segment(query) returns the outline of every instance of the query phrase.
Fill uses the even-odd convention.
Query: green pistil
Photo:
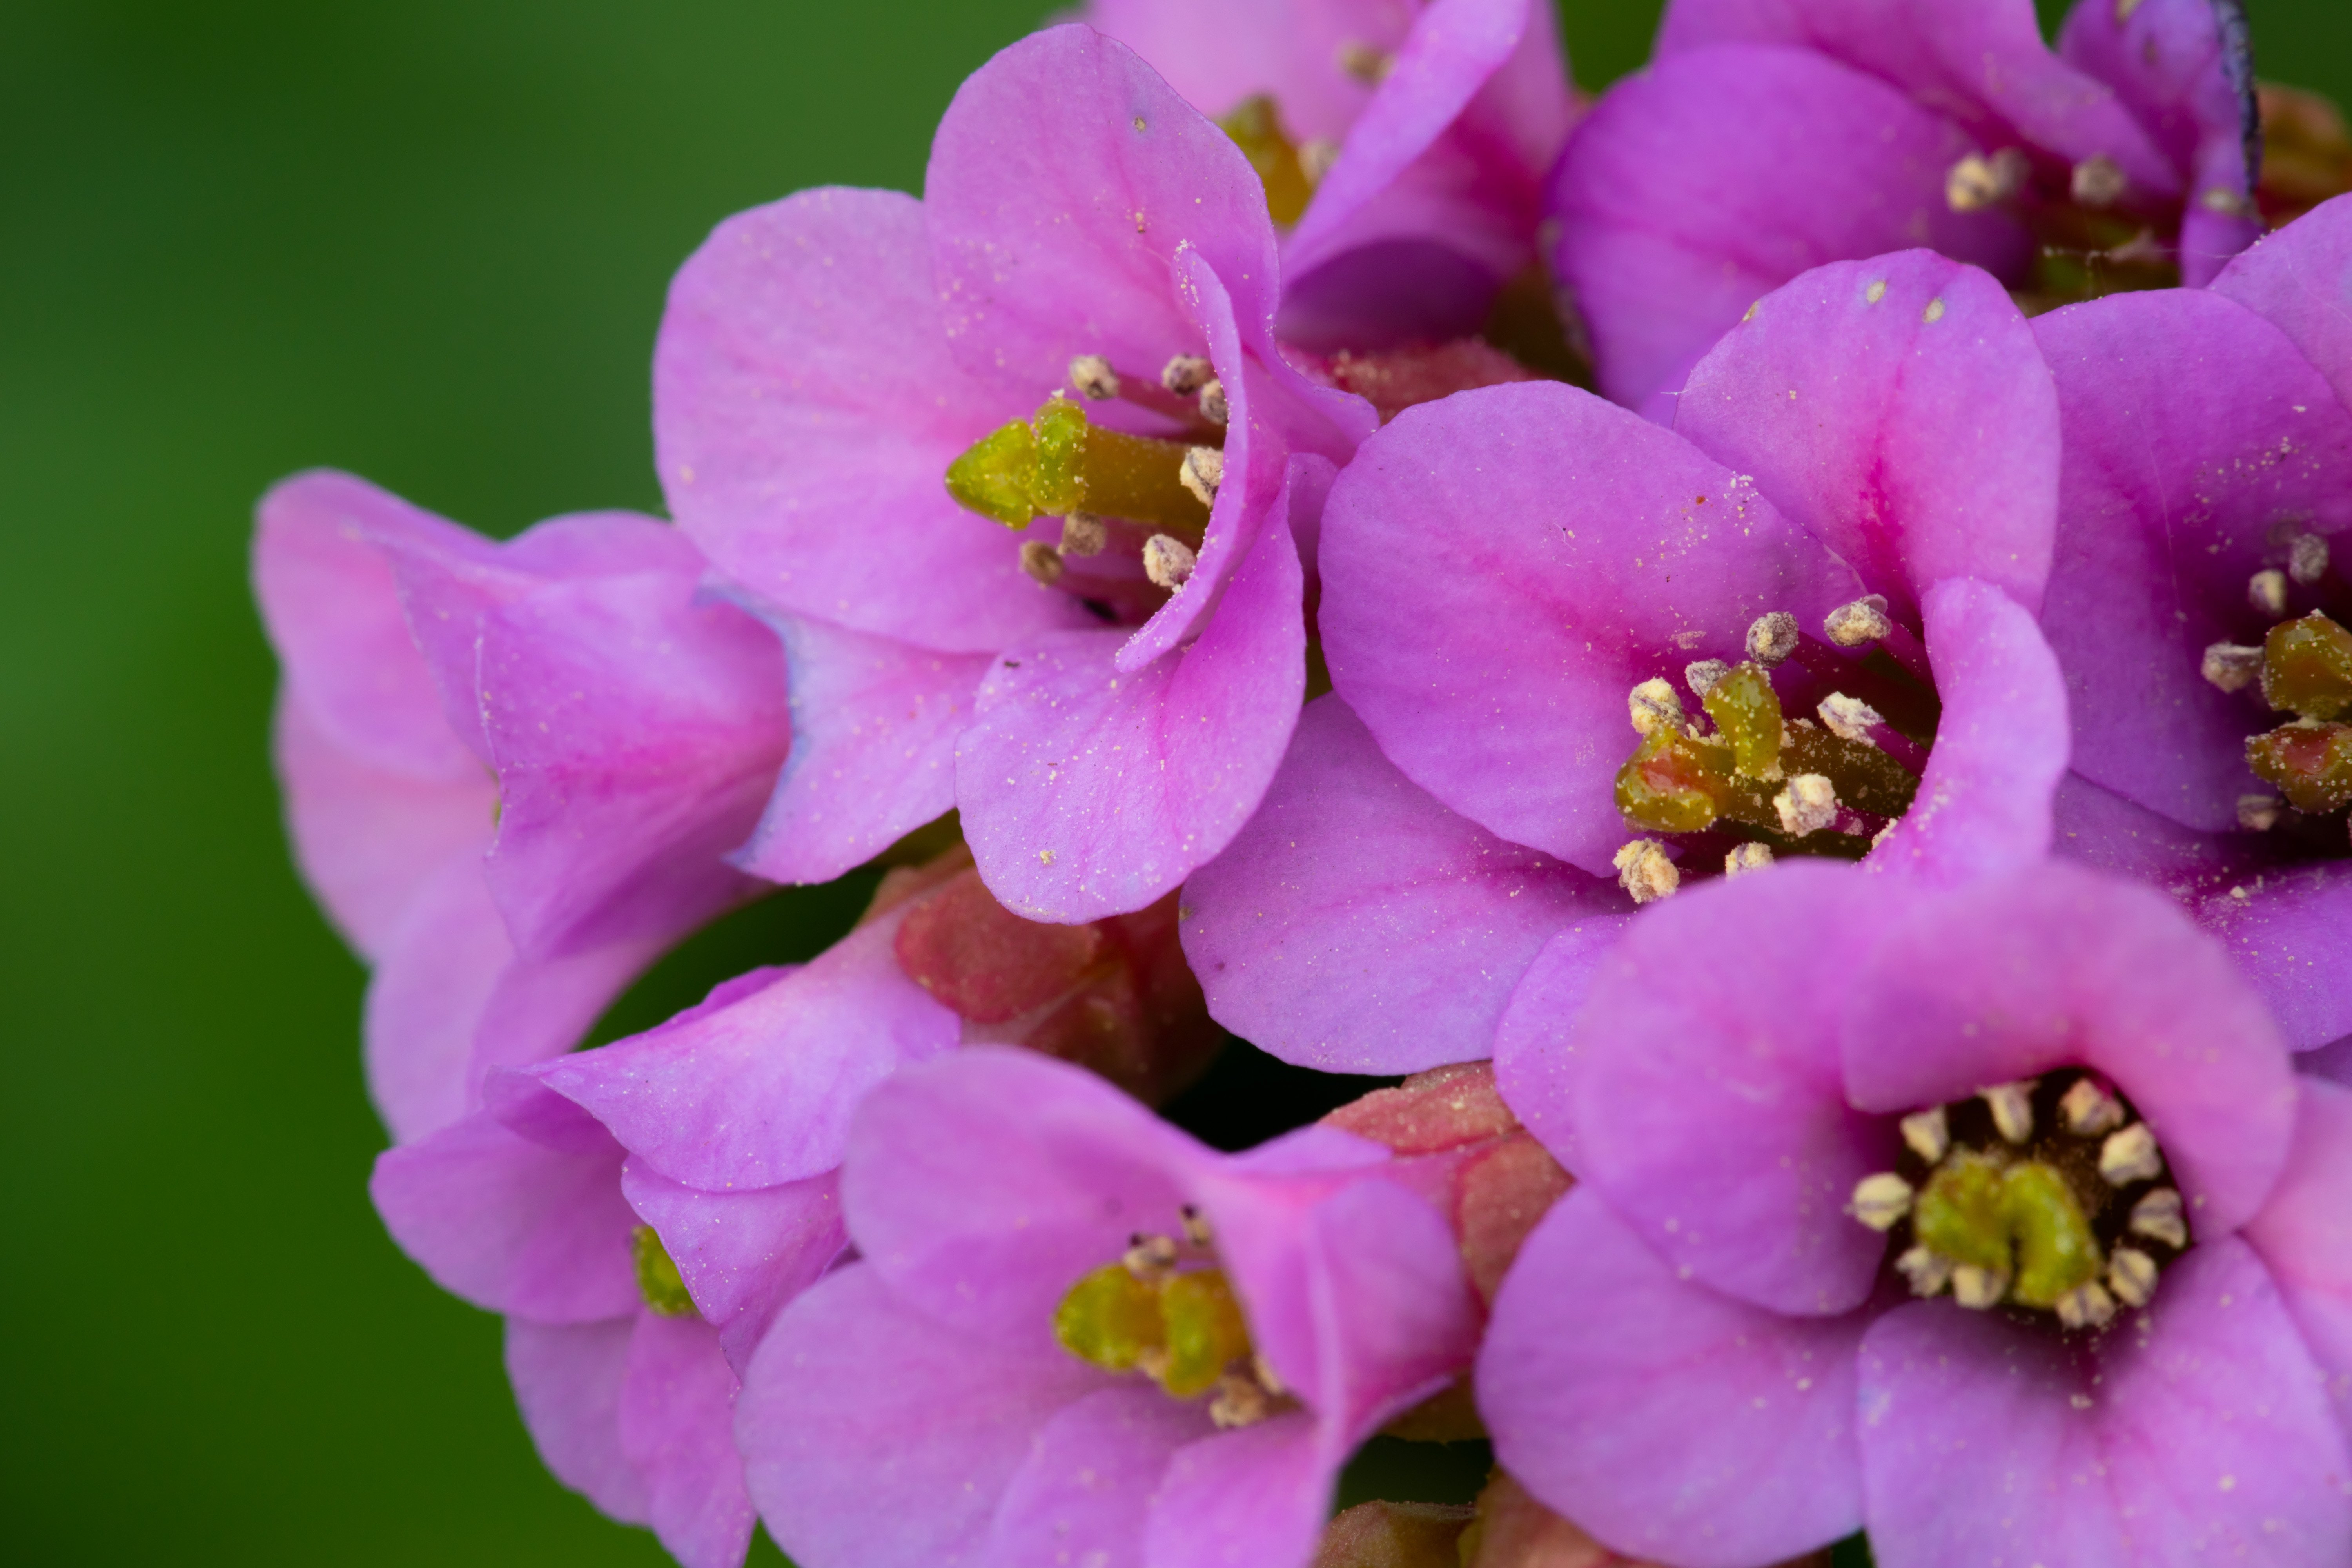
[[[1285,227],[1296,224],[1306,210],[1317,184],[1302,160],[1299,147],[1286,134],[1274,100],[1260,94],[1245,100],[1216,122],[1236,144],[1257,173],[1265,189],[1271,221]]]
[[[2274,710],[2289,711],[2306,721],[2335,721],[2352,702],[2352,635],[2324,614],[2315,612],[2273,626],[2264,641],[2262,682],[2263,697]]]
[[[1184,1399],[1213,1388],[1227,1365],[1250,1352],[1251,1342],[1239,1306],[1222,1270],[1208,1269],[1175,1275],[1161,1285],[1160,1308],[1166,1323],[1168,1361],[1158,1375],[1163,1388],[1171,1395]]]
[[[1781,708],[1768,674],[1759,664],[1742,663],[1717,680],[1703,698],[1703,706],[1731,746],[1734,768],[1742,777],[1760,781],[1777,780],[1782,776],[1780,756],[1785,732]]]
[[[1139,1277],[1124,1263],[1115,1263],[1088,1272],[1064,1298],[1055,1313],[1054,1331],[1058,1343],[1080,1359],[1108,1371],[1122,1372],[1140,1367],[1174,1398],[1192,1398],[1213,1388],[1230,1366],[1251,1356],[1252,1342],[1238,1303],[1224,1273],[1213,1268],[1170,1273],[1155,1280]]]
[[[638,1288],[646,1307],[662,1317],[683,1317],[695,1314],[696,1309],[677,1268],[652,1226],[640,1225],[632,1231],[632,1254]]]
[[[1919,1243],[1941,1257],[2015,1281],[2009,1295],[2021,1305],[2050,1310],[2068,1292],[2099,1279],[2103,1260],[2090,1221],[2063,1173],[2037,1160],[2005,1165],[1983,1153],[1960,1151],[1935,1172],[1916,1199],[1914,1231]]]
[[[1055,1312],[1054,1331],[1058,1343],[1082,1360],[1111,1372],[1131,1370],[1142,1356],[1165,1346],[1167,1331],[1158,1289],[1137,1278],[1124,1264],[1113,1263],[1088,1272],[1065,1297]]]
[[[1043,405],[1031,421],[1008,424],[984,437],[950,463],[945,477],[948,492],[962,507],[1018,530],[1040,516],[1066,516],[1079,510],[1129,519],[1196,545],[1205,531],[1209,510],[1182,482],[1181,472],[1188,448],[1185,444],[1129,435],[1092,425],[1079,405],[1058,396]]]
[[[2276,786],[2296,810],[2315,815],[2330,814],[2352,803],[2352,728],[2340,723],[2316,723],[2304,720],[2248,741],[2247,758],[2252,772]]]

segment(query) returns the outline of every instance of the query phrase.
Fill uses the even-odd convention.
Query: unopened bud
[[[1772,798],[1783,830],[1792,837],[1802,837],[1829,827],[1838,819],[1839,803],[1833,782],[1822,774],[1800,774],[1790,778],[1786,787]]]
[[[1195,552],[1182,542],[1165,534],[1155,534],[1147,540],[1142,550],[1142,561],[1147,577],[1157,586],[1172,591],[1181,589],[1192,577],[1197,563]]]
[[[1198,397],[1198,407],[1202,417],[1213,425],[1223,426],[1228,422],[1229,411],[1225,392],[1221,381],[1213,379],[1201,389]]]
[[[2294,583],[2305,585],[2316,584],[2326,575],[2330,561],[2330,549],[2327,540],[2320,535],[2307,533],[2296,537],[2291,544],[2288,574]]]
[[[2072,170],[2070,186],[2073,198],[2084,206],[2101,208],[2111,206],[2124,196],[2127,183],[2124,171],[2113,159],[2104,154],[2095,154],[2076,163]]]
[[[1326,1527],[1310,1568],[1460,1568],[1459,1542],[1476,1516],[1471,1508],[1425,1503],[1379,1500],[1362,1503],[1339,1512]]]
[[[1882,595],[1871,595],[1832,609],[1824,619],[1824,632],[1831,641],[1843,647],[1859,647],[1883,639],[1892,633],[1893,623],[1886,614],[1886,601]]]
[[[1654,678],[1638,684],[1628,694],[1629,715],[1634,731],[1645,736],[1663,730],[1679,733],[1685,726],[1685,715],[1677,694],[1664,679]]]
[[[1692,663],[1686,666],[1685,673],[1686,685],[1693,694],[1702,699],[1729,673],[1731,667],[1727,662],[1718,659],[1708,659]]]
[[[1064,572],[1064,563],[1058,550],[1040,541],[1026,541],[1020,546],[1019,560],[1023,571],[1040,584],[1051,586],[1057,583]]]
[[[1671,896],[1679,889],[1680,872],[1662,846],[1651,839],[1635,839],[1620,847],[1612,859],[1621,885],[1637,905],[1645,905]]]
[[[2273,620],[2284,617],[2288,605],[2288,580],[2284,572],[2273,568],[2255,573],[2249,580],[2247,591],[2248,603],[2257,612]]]
[[[2215,642],[2204,650],[2200,670],[2205,679],[2223,691],[2234,692],[2243,689],[2259,678],[2263,666],[2264,651],[2262,647]]]
[[[1180,479],[1184,488],[1204,505],[1213,507],[1223,476],[1223,453],[1215,447],[1194,447],[1189,448],[1180,469]]]
[[[1106,357],[1089,354],[1074,357],[1069,367],[1069,376],[1072,385],[1085,397],[1095,402],[1118,398],[1120,391],[1120,379]]]
[[[1199,355],[1178,354],[1169,359],[1161,373],[1161,384],[1166,390],[1181,397],[1192,397],[1213,378],[1213,369],[1209,360]]]
[[[1800,627],[1795,616],[1785,611],[1774,611],[1759,617],[1748,629],[1745,646],[1748,658],[1768,668],[1778,666],[1795,651],[1800,640]]]
[[[1760,843],[1748,842],[1737,845],[1726,857],[1725,873],[1727,878],[1737,878],[1767,868],[1776,862],[1770,847]]]

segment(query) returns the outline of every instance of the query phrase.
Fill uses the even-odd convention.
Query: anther
[[[1213,371],[1209,360],[1199,355],[1178,354],[1169,360],[1160,374],[1161,385],[1169,392],[1180,397],[1192,397],[1213,378]]]
[[[1223,479],[1223,455],[1217,447],[1193,447],[1188,449],[1180,470],[1180,479],[1184,488],[1204,505],[1213,507]]]
[[[2279,797],[2264,795],[2247,795],[2237,797],[2236,815],[2240,827],[2252,832],[2267,832],[2276,826],[2283,814],[2284,803]]]
[[[2327,541],[2320,535],[2306,533],[2296,537],[2291,543],[2288,574],[2294,583],[2305,585],[2316,584],[2326,575],[2331,553]]]
[[[1991,1086],[1979,1091],[1990,1110],[2000,1135],[2009,1143],[2021,1145],[2032,1139],[2034,1121],[2032,1101],[2032,1082],[2029,1080]]]
[[[1800,640],[1800,626],[1794,616],[1785,611],[1774,611],[1759,617],[1748,629],[1745,647],[1749,658],[1769,668],[1782,663],[1795,651]]]
[[[2103,1143],[2099,1157],[2099,1173],[2110,1185],[2121,1187],[2158,1175],[2163,1171],[2160,1152],[2151,1129],[2143,1121],[2113,1133]]]
[[[2273,620],[2283,618],[2288,608],[2288,580],[2285,573],[2274,568],[2256,572],[2249,580],[2247,591],[2248,602],[2257,612]]]
[[[1226,395],[1221,381],[1211,379],[1198,393],[1198,405],[1201,416],[1212,425],[1223,426],[1228,423],[1229,410]]]
[[[1074,387],[1085,397],[1093,401],[1106,401],[1118,398],[1121,389],[1120,379],[1106,357],[1088,354],[1074,357],[1069,365],[1069,379]]]
[[[1839,803],[1834,784],[1825,774],[1807,773],[1790,777],[1786,787],[1772,798],[1783,830],[1793,837],[1802,837],[1828,827],[1838,819]]]
[[[1261,1352],[1254,1351],[1251,1357],[1252,1373],[1257,1384],[1277,1398],[1288,1393],[1287,1387],[1273,1370]]]
[[[2187,1248],[2189,1240],[2181,1196],[2177,1190],[2168,1187],[2149,1192],[2136,1203],[2127,1224],[2132,1234],[2168,1246],[2177,1250]]]
[[[1120,1260],[1130,1275],[1148,1283],[1156,1282],[1166,1278],[1172,1272],[1179,1255],[1177,1245],[1172,1238],[1165,1236],[1145,1236],[1139,1233],[1130,1237],[1130,1245]]]
[[[1929,1166],[1938,1165],[1948,1152],[1951,1142],[1946,1109],[1940,1106],[1903,1117],[1899,1125],[1905,1144]]]
[[[2116,1298],[2133,1308],[2145,1308],[2153,1297],[2159,1272],[2155,1261],[2145,1253],[2132,1247],[2117,1247],[2109,1259],[2108,1284]]]
[[[1905,1277],[1916,1297],[1931,1297],[1940,1293],[1952,1280],[1956,1267],[1951,1260],[1924,1247],[1913,1247],[1895,1259],[1895,1267]]]
[[[1635,686],[1628,694],[1629,714],[1633,727],[1639,733],[1646,736],[1663,730],[1679,733],[1685,729],[1685,718],[1678,695],[1664,679],[1653,678]]]
[[[1300,145],[1298,158],[1302,173],[1310,184],[1319,185],[1336,163],[1340,153],[1340,144],[1328,138],[1314,138]]]
[[[1866,1226],[1882,1233],[1889,1230],[1910,1213],[1915,1193],[1910,1184],[1895,1173],[1878,1173],[1864,1177],[1853,1189],[1850,1208],[1854,1218]]]
[[[1187,1203],[1180,1207],[1180,1215],[1186,1240],[1197,1247],[1207,1247],[1212,1244],[1213,1235],[1207,1218],[1196,1205]]]
[[[1976,212],[2008,200],[2020,192],[2031,172],[2031,164],[2020,149],[2004,148],[1989,158],[1972,153],[1960,158],[1948,173],[1946,190],[1948,205],[1954,212]]]
[[[1953,1269],[1951,1283],[1955,1300],[1962,1307],[1973,1310],[1987,1310],[1998,1305],[2007,1292],[2010,1282],[2008,1275],[1978,1266],[1962,1264]]]
[[[1843,694],[1832,692],[1817,706],[1817,712],[1825,727],[1843,740],[1871,744],[1870,731],[1885,722],[1883,716],[1864,701]]]
[[[2102,1137],[2122,1125],[2126,1113],[2120,1101],[2093,1079],[2085,1076],[2071,1086],[2060,1101],[2059,1110],[2069,1131],[2082,1137]]]
[[[1065,517],[1060,549],[1064,556],[1089,556],[1099,553],[1108,544],[1108,529],[1106,521],[1100,515],[1087,510],[1075,510]]]
[[[2113,1296],[2097,1282],[2092,1280],[2061,1295],[2053,1305],[2062,1324],[2068,1329],[2095,1329],[2103,1327],[2115,1317],[2117,1309]]]
[[[1688,664],[1685,671],[1685,684],[1692,692],[1702,699],[1721,680],[1729,673],[1731,666],[1727,662],[1719,659],[1707,659]]]
[[[1147,577],[1157,586],[1172,591],[1180,589],[1189,581],[1196,567],[1197,559],[1193,551],[1182,542],[1165,534],[1154,534],[1147,540],[1142,549],[1142,562]]]
[[[1886,614],[1886,601],[1882,595],[1871,595],[1842,605],[1829,613],[1823,623],[1824,632],[1831,641],[1843,647],[1860,647],[1886,637],[1893,631],[1893,623]]]
[[[2200,671],[2207,681],[2225,692],[2233,692],[2242,689],[2259,678],[2263,665],[2264,650],[2261,647],[2217,642],[2204,649]]]
[[[2073,198],[2084,206],[2101,208],[2111,206],[2124,196],[2127,183],[2126,174],[2114,160],[2104,154],[2095,154],[2076,163],[2072,170],[2070,186]]]
[[[1392,56],[1360,40],[1349,39],[1339,44],[1335,52],[1336,63],[1343,72],[1366,86],[1379,86],[1393,69],[1395,62]]]
[[[1737,878],[1767,868],[1774,864],[1775,858],[1769,847],[1760,843],[1748,842],[1738,845],[1727,855],[1725,866],[1726,878]]]
[[[1649,904],[1672,896],[1679,889],[1680,870],[1654,839],[1634,839],[1622,846],[1612,858],[1621,886],[1638,906]]]
[[[1051,586],[1057,583],[1063,574],[1064,563],[1061,554],[1054,546],[1034,540],[1023,542],[1018,552],[1021,569],[1041,585]]]
[[[1264,1420],[1272,1413],[1273,1402],[1267,1392],[1251,1378],[1227,1373],[1219,1379],[1214,1395],[1209,1406],[1209,1415],[1219,1429],[1234,1429],[1254,1425]]]

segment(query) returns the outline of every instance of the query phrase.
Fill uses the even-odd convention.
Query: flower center
[[[2278,847],[2294,857],[2339,858],[2352,851],[2345,817],[2352,801],[2352,725],[2341,721],[2352,716],[2352,635],[2344,625],[2352,596],[2344,579],[2332,569],[2329,542],[2316,533],[2297,533],[2284,541],[2285,564],[2257,571],[2247,583],[2247,605],[2270,626],[2260,646],[2212,643],[2201,655],[2201,674],[2221,691],[2258,694],[2270,712],[2293,714],[2289,721],[2248,738],[2245,755],[2250,769],[2279,793],[2242,795],[2236,810],[2242,827],[2271,835]],[[2290,604],[2298,597],[2322,606],[2289,619]]]
[[[1245,99],[1215,121],[1244,153],[1262,181],[1272,222],[1286,228],[1298,222],[1339,151],[1331,142],[1317,141],[1296,144],[1286,133],[1275,100],[1265,94]]]
[[[1190,1400],[1214,1391],[1209,1413],[1221,1428],[1250,1425],[1276,1412],[1287,1393],[1255,1352],[1239,1302],[1217,1261],[1206,1219],[1189,1204],[1181,1210],[1181,1236],[1136,1234],[1122,1258],[1085,1274],[1066,1293],[1055,1312],[1054,1333],[1063,1348],[1091,1364],[1114,1372],[1140,1371],[1176,1400]]]
[[[663,1317],[696,1316],[697,1310],[677,1268],[652,1226],[638,1225],[631,1233],[631,1253],[641,1300],[650,1310]]]
[[[1971,1099],[1916,1112],[1900,1122],[1906,1152],[1895,1171],[1868,1175],[1854,1188],[1850,1211],[1857,1222],[1887,1235],[1890,1265],[1921,1298],[1950,1291],[1959,1306],[1979,1311],[2002,1308],[2073,1330],[2102,1329],[2122,1310],[2147,1306],[2164,1267],[2189,1247],[2185,1208],[2152,1131],[2102,1078],[2085,1070],[2060,1070],[2033,1080],[1991,1086]]]

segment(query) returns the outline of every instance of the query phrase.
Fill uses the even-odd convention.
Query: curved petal
[[[1254,817],[1224,852],[1186,882],[1182,946],[1219,1022],[1281,1059],[1329,1071],[1400,1074],[1488,1056],[1510,991],[1535,955],[1563,926],[1582,925],[1599,941],[1624,926],[1631,905],[1615,885],[1495,837],[1441,805],[1393,768],[1352,712],[1334,695],[1307,705],[1283,764]]]
[[[1495,1066],[1497,1089],[1514,1114],[1559,1163],[1574,1172],[1583,1157],[1574,1121],[1580,1061],[1569,1053],[1569,1042],[1603,962],[1632,922],[1612,929],[1589,924],[1564,929],[1540,951],[1509,996],[1496,1034]]]
[[[1675,435],[1575,389],[1546,382],[1489,387],[1407,410],[1370,440],[1336,482],[1324,518],[1320,565],[1326,592],[1318,616],[1335,685],[1393,763],[1436,799],[1494,832],[1606,878],[1627,831],[1614,802],[1613,779],[1635,741],[1625,713],[1629,689],[1697,658],[1737,650],[1757,616],[1789,609],[1809,625],[1859,592],[1850,572],[1741,479]]]
[[[1591,1191],[1580,1189],[1562,1200],[1533,1231],[1498,1293],[1478,1366],[1478,1401],[1502,1467],[1542,1501],[1625,1555],[1703,1568],[1746,1568],[1799,1554],[1851,1534],[1862,1522],[1854,1406],[1854,1357],[1868,1315],[1788,1319],[1681,1281]]]
[[[1902,1113],[1972,1096],[1980,1089],[2069,1066],[2091,1067],[2108,1076],[2149,1122],[2189,1201],[2200,1240],[2227,1236],[2256,1213],[2280,1172],[2294,1124],[2295,1083],[2288,1057],[2266,1012],[2222,952],[2156,891],[2053,861],[2025,873],[1978,882],[1918,906],[1885,935],[1851,982],[1843,1045],[1847,1097],[1858,1109]]]
[[[2211,642],[2258,643],[2268,624],[2246,601],[2250,575],[2284,559],[2286,536],[2305,531],[2330,536],[2352,524],[2352,416],[2285,336],[2233,301],[2209,291],[2175,290],[2115,296],[2041,317],[2034,330],[2058,381],[2065,451],[2057,552],[2042,621],[2067,677],[2074,731],[2074,767],[2087,778],[2190,826],[2213,832],[2235,826],[2235,799],[2258,786],[2244,763],[2243,740],[2267,720],[2247,695],[2222,693],[2200,676],[2201,654]]]
[[[673,282],[655,357],[655,421],[658,468],[672,515],[715,564],[755,597],[779,608],[951,653],[992,650],[1014,638],[1086,623],[1086,611],[1067,595],[1040,593],[1018,568],[1017,543],[1000,524],[962,510],[944,490],[946,467],[983,434],[1034,406],[968,377],[951,357],[919,203],[897,192],[820,188],[732,217],[718,228]]]
[[[1204,115],[1222,116],[1253,95],[1275,99],[1285,131],[1296,140],[1339,140],[1374,96],[1374,89],[1340,65],[1341,47],[1353,43],[1383,54],[1394,53],[1407,36],[1412,13],[1384,0],[1089,0],[1078,19],[1131,47]]]
[[[1310,1418],[1292,1414],[1207,1437],[1177,1450],[1159,1494],[1152,1499],[1145,1532],[1145,1560],[1151,1568],[1288,1568],[1309,1560],[1328,1515],[1341,1455],[1330,1454]]]
[[[616,1411],[621,1451],[646,1484],[647,1520],[663,1546],[686,1568],[740,1568],[748,1548],[755,1517],[732,1436],[736,1380],[709,1326],[691,1317],[667,1318],[647,1311],[639,1315],[625,1363]]]
[[[2231,261],[2211,285],[2211,291],[2244,305],[2282,331],[2348,406],[2352,406],[2352,196],[2336,196],[2257,243]]]
[[[1034,921],[1077,922],[1140,909],[1165,894],[1234,840],[1272,782],[1297,721],[1306,679],[1301,571],[1286,526],[1275,517],[1233,580],[1209,627],[1188,647],[1126,675],[1113,662],[1120,637],[1113,631],[1066,635],[1007,653],[980,688],[974,721],[957,742],[958,803],[976,862],[992,892],[1014,912]]]
[[[648,1501],[645,1482],[622,1452],[619,1438],[619,1400],[637,1312],[627,1315],[583,1325],[547,1325],[512,1317],[506,1322],[504,1357],[521,1415],[541,1460],[561,1483],[586,1496],[600,1510],[623,1522],[646,1523]]]
[[[992,1568],[1027,1568],[1048,1563],[1084,1563],[1098,1568],[1144,1568],[1146,1514],[1177,1450],[1213,1431],[1202,1405],[1174,1401],[1149,1382],[1138,1381],[1091,1394],[1066,1405],[1034,1432],[1028,1453],[1002,1496],[991,1522],[987,1560]]]
[[[2029,609],[2038,609],[2049,569],[2059,494],[2060,455],[2057,393],[2028,325],[2001,287],[1984,272],[1923,249],[1816,268],[1762,299],[1695,368],[1676,406],[1674,428],[1715,459],[1748,476],[1780,510],[1854,568],[1868,589],[1885,595],[1897,619],[1913,622],[1926,591],[1938,580],[1967,575],[1999,587]]]
[[[837,1174],[830,1173],[775,1187],[709,1193],[671,1181],[633,1159],[622,1168],[621,1193],[639,1217],[656,1228],[703,1320],[714,1326],[730,1363],[742,1369],[781,1308],[824,1276],[842,1256],[848,1245],[839,1205]]]
[[[2346,1449],[2312,1363],[2261,1263],[2241,1241],[2202,1244],[2167,1271],[2140,1331],[2109,1333],[2092,1354],[2073,1354],[2053,1336],[1941,1300],[1900,1306],[1872,1325],[1861,1352],[1862,1452],[1872,1548],[1887,1568],[1950,1568],[1992,1562],[2062,1563],[2082,1568],[2181,1568],[2231,1559],[2305,1568],[2342,1563],[2352,1541]]]
[[[2224,944],[2244,979],[2262,995],[2291,1050],[2309,1051],[2352,1034],[2352,989],[2342,981],[2352,960],[2352,865],[2340,860],[2309,865],[2272,868],[2212,890],[2193,907],[2200,924]]]
[[[2348,1437],[2352,1437],[2352,1089],[2329,1080],[2304,1081],[2294,1144],[2285,1171],[2263,1208],[2240,1233],[2266,1266],[2314,1358],[2326,1374],[2326,1391]]]
[[[1689,370],[1754,301],[1814,266],[1921,246],[2004,275],[2021,266],[2029,254],[2022,231],[2002,215],[1952,213],[1943,190],[1948,169],[1972,146],[1959,128],[1882,81],[1807,49],[1738,43],[1667,55],[1607,92],[1566,147],[1549,185],[1546,211],[1560,226],[1551,262],[1590,328],[1601,387],[1612,399],[1664,418]]]

